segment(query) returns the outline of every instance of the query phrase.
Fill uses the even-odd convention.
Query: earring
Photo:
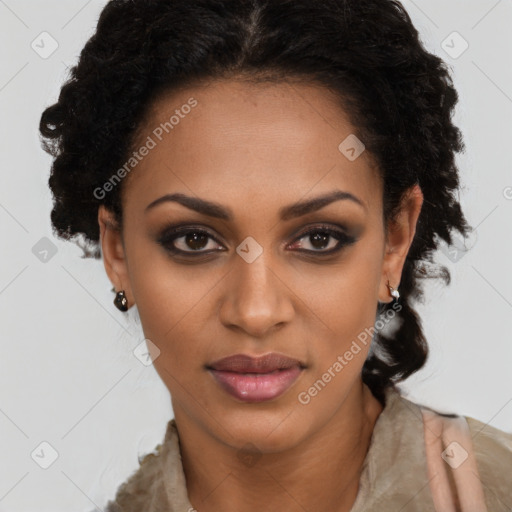
[[[389,280],[387,284],[387,285],[389,289],[390,293],[390,294],[394,299],[398,299],[400,297],[400,293],[399,293],[398,289],[396,289],[391,286],[390,287]]]
[[[117,291],[114,301],[113,301],[115,305],[120,311],[125,312],[128,310],[128,301],[127,299],[124,291],[119,291],[118,293]]]

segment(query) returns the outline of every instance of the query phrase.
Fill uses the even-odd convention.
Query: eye
[[[210,243],[216,240],[214,236],[204,229],[188,226],[186,227],[176,227],[168,230],[158,239],[158,243],[164,247],[168,251],[175,254],[185,254],[193,256],[205,254],[218,251],[219,243]]]
[[[191,226],[179,226],[167,228],[157,241],[162,246],[169,252],[176,255],[184,255],[194,257],[209,254],[226,250],[211,233],[203,228]],[[335,254],[343,248],[356,242],[356,238],[349,235],[343,230],[324,225],[311,227],[304,232],[288,247],[292,249],[299,249],[299,252],[314,254],[319,256]]]
[[[292,245],[291,249],[306,248],[299,252],[314,253],[318,253],[321,255],[329,255],[338,252],[344,247],[355,243],[356,239],[339,229],[335,229],[328,226],[323,225],[312,227],[300,235]]]

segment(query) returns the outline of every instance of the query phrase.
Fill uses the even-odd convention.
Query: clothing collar
[[[386,403],[374,426],[367,454],[363,463],[358,493],[354,504],[350,512],[362,512],[375,509],[390,510],[398,503],[416,502],[414,510],[419,512],[433,510],[433,503],[429,493],[421,410],[419,406],[402,396],[398,390],[388,388],[385,392]],[[139,470],[124,484],[119,488],[114,507],[107,508],[107,512],[139,512],[143,510],[150,512],[194,512],[193,508],[189,501],[181,456],[178,432],[175,419],[171,419],[168,423],[163,443],[157,446],[157,452],[146,455],[140,464]],[[418,487],[418,482],[426,483]]]
[[[416,512],[430,512],[435,509],[430,491],[425,449],[423,419],[420,406],[401,395],[399,389],[387,388],[385,391],[386,405],[376,421],[365,460],[363,464],[358,494],[350,512],[364,512],[370,510],[394,510],[403,507]]]

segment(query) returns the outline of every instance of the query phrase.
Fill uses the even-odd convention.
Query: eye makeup
[[[175,225],[171,224],[163,228],[157,236],[157,243],[171,255],[181,258],[193,259],[212,255],[218,252],[224,252],[228,250],[222,243],[214,232],[205,226],[192,224],[181,224]],[[342,226],[329,223],[315,223],[298,232],[287,246],[287,250],[294,251],[308,256],[321,258],[335,255],[358,240],[358,237],[348,233],[346,229]],[[304,249],[305,245],[310,245],[313,249]]]

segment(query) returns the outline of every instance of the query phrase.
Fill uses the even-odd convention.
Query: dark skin
[[[317,85],[280,83],[255,86],[233,80],[192,87],[165,95],[155,102],[142,127],[140,143],[192,96],[199,104],[142,160],[123,185],[124,224],[120,230],[110,212],[101,206],[98,213],[104,262],[108,276],[117,290],[125,290],[130,306],[137,304],[144,333],[161,351],[153,364],[170,392],[178,430],[190,503],[199,511],[251,512],[265,510],[348,512],[356,499],[362,465],[382,406],[361,379],[361,370],[370,347],[368,343],[306,406],[296,398],[323,375],[364,329],[374,325],[377,303],[392,301],[387,283],[398,288],[405,259],[413,239],[423,199],[419,186],[408,190],[398,216],[384,228],[381,179],[367,151],[352,162],[338,150],[339,143],[356,131],[329,92]],[[268,401],[247,404],[227,394],[213,379],[204,365],[228,355],[242,353],[255,356],[275,351],[304,362],[307,368],[283,395]],[[213,201],[232,211],[232,220],[218,219],[191,210],[175,202],[163,202],[145,212],[147,205],[164,195],[178,192]],[[280,208],[335,190],[347,191],[357,199],[337,200],[299,218],[279,219]],[[186,252],[175,256],[156,241],[170,221],[208,230],[209,234],[201,247],[182,236],[170,244]],[[321,245],[303,231],[318,225],[341,229],[355,241],[341,243],[340,251],[324,257],[320,254],[340,245],[332,235]],[[248,264],[235,250],[250,235],[264,250],[256,260]],[[239,456],[248,442],[257,448],[250,465]],[[211,252],[194,259],[190,252]]]

